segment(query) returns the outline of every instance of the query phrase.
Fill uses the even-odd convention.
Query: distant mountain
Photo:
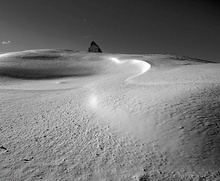
[[[88,47],[88,52],[97,52],[95,53],[99,52],[97,53],[102,53],[102,51],[98,45],[93,41],[92,41],[89,48]]]

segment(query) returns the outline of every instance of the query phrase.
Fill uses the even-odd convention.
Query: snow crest
[[[140,73],[134,75],[126,79],[126,81],[127,81],[140,75],[144,73],[150,69],[151,67],[152,66],[148,63],[144,61],[135,59],[124,60],[122,61],[117,58],[113,57],[109,58],[109,59],[117,64],[122,64],[128,62],[131,64],[138,66],[139,70],[140,68]]]

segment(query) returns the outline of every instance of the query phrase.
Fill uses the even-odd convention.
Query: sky
[[[99,45],[103,52],[109,53],[150,54],[169,54],[180,55],[220,62],[220,2],[217,0],[0,0],[0,52],[9,52],[36,49],[55,48],[76,50],[79,51],[87,51],[91,41],[94,41]]]

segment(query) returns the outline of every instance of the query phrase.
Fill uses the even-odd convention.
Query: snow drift
[[[0,55],[0,108],[1,112],[0,127],[0,179],[5,180],[62,180],[122,180],[197,180],[201,179],[212,180],[219,179],[220,167],[220,96],[220,64],[205,61],[182,56],[166,55],[148,55],[104,54],[68,51],[69,50],[29,50],[29,51],[10,53]]]

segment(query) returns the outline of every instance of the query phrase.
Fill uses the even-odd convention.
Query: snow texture
[[[94,181],[111,180],[190,180],[220,180],[220,64],[185,57],[170,55],[148,55],[106,54],[78,52],[67,50],[49,50],[32,50],[4,54],[0,54],[0,180],[8,181],[41,180],[51,181],[66,180],[90,180]]]

